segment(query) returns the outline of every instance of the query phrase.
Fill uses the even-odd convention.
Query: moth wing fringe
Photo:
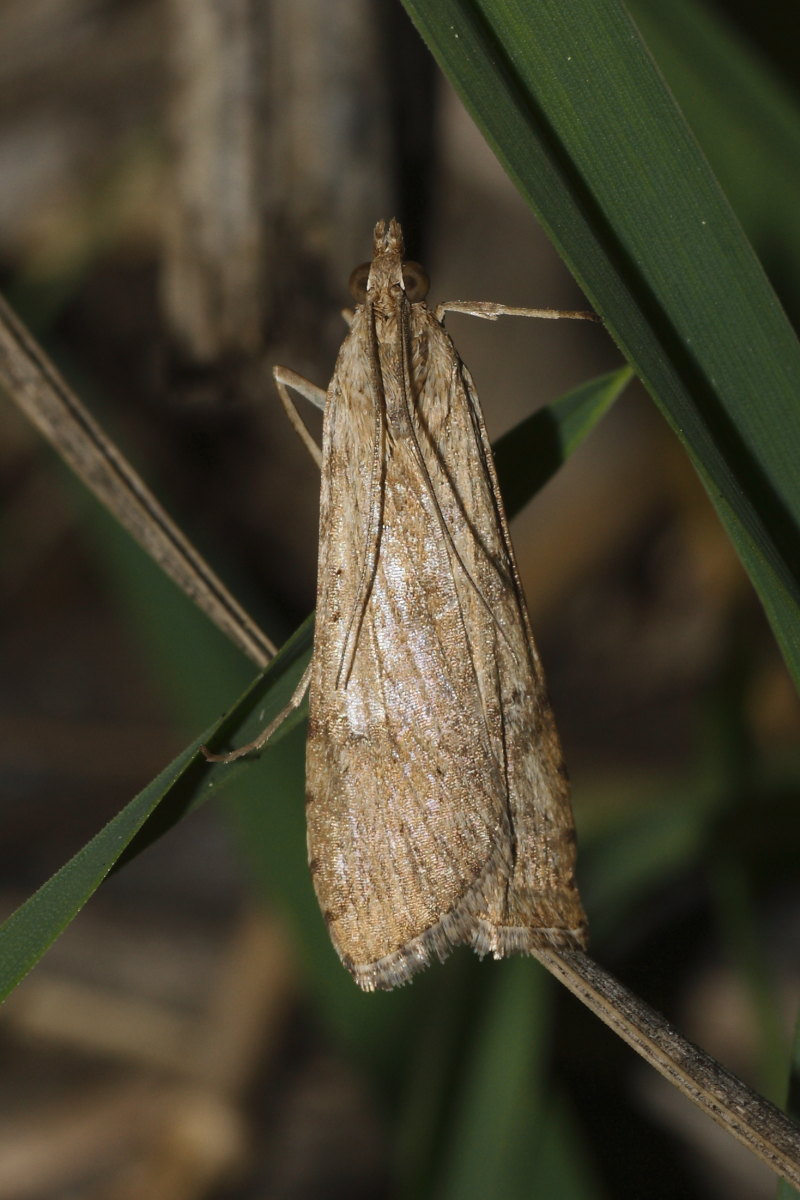
[[[584,924],[574,928],[552,927],[495,926],[484,920],[477,920],[474,924],[472,937],[469,944],[481,958],[490,953],[497,960],[513,954],[530,954],[542,949],[572,950],[585,948],[587,941],[587,931]]]
[[[586,947],[586,927],[573,928],[517,927],[495,925],[476,915],[488,904],[484,884],[496,876],[501,853],[493,854],[488,865],[455,907],[422,933],[395,951],[371,963],[357,964],[345,958],[345,964],[358,985],[365,991],[389,990],[405,984],[426,967],[433,956],[443,963],[457,945],[469,945],[482,959],[487,953],[498,959],[514,954],[530,954],[542,949],[572,950]]]

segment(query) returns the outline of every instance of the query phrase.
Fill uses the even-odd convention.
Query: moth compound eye
[[[429,279],[424,269],[418,262],[408,261],[403,264],[402,272],[405,291],[408,298],[411,302],[421,301],[427,295],[429,288]]]
[[[351,274],[348,283],[348,288],[350,293],[357,303],[361,304],[365,302],[367,297],[367,285],[371,266],[371,262],[365,262],[356,267]]]

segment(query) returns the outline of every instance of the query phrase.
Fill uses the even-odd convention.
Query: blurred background
[[[285,421],[268,372],[279,361],[325,386],[341,339],[348,273],[370,255],[374,221],[395,214],[432,280],[432,296],[572,308],[585,301],[393,0],[5,0],[0,13],[0,274],[4,294],[191,539],[278,644],[314,607],[318,473]],[[0,1195],[9,1200],[395,1196],[768,1197],[775,1180],[527,961],[482,964],[463,950],[397,995],[361,996],[333,956],[306,877],[302,802],[302,729],[271,755],[269,785],[256,768],[111,878],[7,1004],[0,1027]],[[644,393],[632,388],[513,526],[517,555],[574,785],[582,886],[597,958],[701,1045],[778,1103],[785,1100],[790,1039],[800,1000],[799,703],[753,593],[684,454]],[[3,556],[0,565],[0,906],[12,912],[235,698],[255,672],[98,508],[9,401],[0,408]],[[800,308],[796,99],[788,5],[676,3],[667,14],[640,0],[631,9],[792,315]],[[545,402],[621,361],[603,328],[568,322],[483,322],[452,314],[447,325],[475,378],[493,439]]]

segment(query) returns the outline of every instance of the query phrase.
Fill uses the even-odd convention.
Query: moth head
[[[420,301],[427,295],[429,288],[429,280],[424,268],[418,263],[410,260],[401,264],[401,272],[402,286],[409,301],[413,303]],[[348,289],[358,305],[366,302],[368,292],[374,291],[375,287],[370,288],[369,284],[373,262],[364,262],[354,269],[349,278]]]
[[[404,247],[402,232],[398,222],[393,219],[389,223],[379,222],[375,227],[373,260],[359,265],[351,274],[349,281],[349,290],[358,305],[365,303],[369,295],[375,301],[381,292],[403,291],[410,302],[414,303],[422,300],[427,295],[429,284],[427,275],[421,265],[412,261],[403,261]]]

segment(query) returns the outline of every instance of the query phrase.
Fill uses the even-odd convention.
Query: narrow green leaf
[[[795,94],[758,56],[754,47],[725,18],[717,7],[695,0],[628,0],[633,15],[746,231],[762,257],[779,291],[786,292],[796,308],[800,301],[800,225],[797,220],[797,197],[800,192],[800,105]]]
[[[550,404],[540,408],[499,439],[493,448],[495,461],[506,510],[509,519],[518,513],[536,492],[544,486],[615,401],[634,376],[630,367],[623,367],[581,385]]]
[[[800,472],[800,347],[738,223],[627,12],[617,0],[543,0],[533,5],[520,0],[404,0],[407,10],[518,188],[526,197],[689,454],[759,594],[795,680],[800,684]]]
[[[197,805],[234,779],[245,763],[228,766],[206,762],[199,749],[206,742],[216,743],[219,736],[235,736],[246,742],[285,704],[304,668],[311,639],[310,619],[289,642],[263,675],[251,684],[232,710],[190,745],[64,866],[0,926],[0,1000],[6,997],[72,920],[123,855],[142,848]],[[288,720],[279,735],[291,728]]]
[[[61,933],[100,884],[131,840],[142,827],[166,794],[195,764],[202,738],[189,747],[28,900],[0,926],[0,999],[4,999]]]
[[[494,974],[489,1001],[482,1012],[482,1027],[476,1030],[469,1049],[469,1061],[454,1116],[451,1142],[436,1195],[446,1200],[466,1200],[494,1195],[519,1195],[520,1169],[530,1171],[530,1158],[535,1155],[537,1111],[542,1103],[542,1089],[551,1020],[551,981],[539,968],[526,959],[512,959],[491,965]]]

